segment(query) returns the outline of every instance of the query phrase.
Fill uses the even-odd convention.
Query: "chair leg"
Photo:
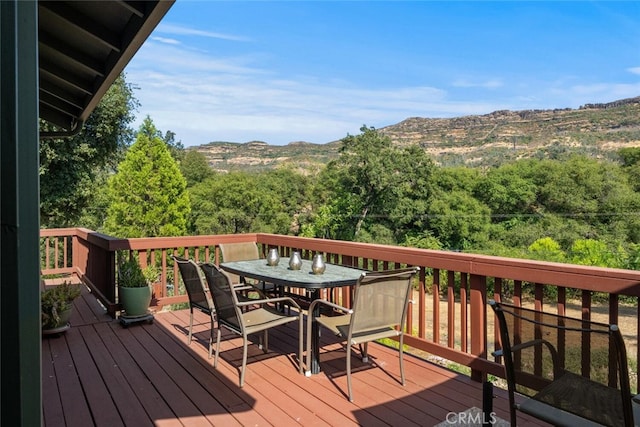
[[[247,358],[247,353],[248,337],[245,335],[243,338],[243,355],[242,366],[240,376],[240,387],[243,387],[246,368]]]
[[[346,353],[346,361],[347,379],[348,397],[350,402],[353,402],[352,392],[351,373],[351,346],[348,342],[347,344]]]
[[[401,334],[399,340],[399,359],[400,369],[401,379],[401,383],[404,387],[405,383],[405,379],[403,361],[403,334]]]
[[[299,343],[298,356],[299,370],[300,374],[303,374],[303,341],[304,337],[303,332],[303,316],[301,312],[299,314]]]
[[[190,319],[189,326],[188,341],[188,345],[190,345],[192,340],[192,336],[193,320],[193,310],[194,309],[190,308]]]
[[[221,335],[221,331],[219,327],[217,330],[216,348],[215,353],[214,364],[214,368],[217,367],[219,355],[220,345]]]
[[[213,338],[214,330],[214,323],[213,314],[209,317],[211,317],[210,322],[210,330],[209,347],[209,351],[208,358],[211,359],[212,355]]]
[[[264,341],[263,352],[266,353],[268,352],[268,331],[266,328],[264,331]]]
[[[311,361],[312,353],[311,345],[312,325],[312,312],[310,307],[308,312],[306,334],[307,338],[306,339],[306,369],[305,376],[311,376],[311,369],[312,359]],[[302,313],[300,313],[300,314],[302,318]],[[302,335],[301,338],[302,341]]]
[[[369,360],[368,355],[368,342],[366,342],[362,344],[361,343],[360,348],[363,363],[368,363]]]

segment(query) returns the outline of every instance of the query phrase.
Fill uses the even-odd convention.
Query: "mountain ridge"
[[[621,147],[640,146],[640,96],[604,103],[586,104],[576,109],[569,108],[538,110],[499,110],[483,115],[471,115],[449,118],[433,118],[411,117],[396,124],[376,129],[382,134],[389,137],[394,144],[401,146],[416,144],[423,148],[439,165],[490,166],[522,158],[552,156],[569,151],[601,157],[608,157]],[[338,156],[339,140],[321,144],[299,141],[280,146],[269,144],[263,141],[251,141],[243,143],[217,141],[191,148],[203,153],[213,169],[220,171],[245,170],[262,170],[286,165],[310,173]]]

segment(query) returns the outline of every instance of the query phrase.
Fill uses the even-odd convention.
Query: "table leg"
[[[316,317],[320,316],[320,305],[316,305],[314,308],[313,313],[309,313],[311,316],[312,325],[311,332],[311,374],[317,374],[320,372],[319,353],[319,326],[316,320]],[[311,301],[313,301],[320,298],[320,290],[314,289],[311,294]]]

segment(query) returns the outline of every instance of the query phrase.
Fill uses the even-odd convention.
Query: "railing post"
[[[115,301],[116,297],[115,288],[116,284],[115,275],[115,251],[100,246],[91,240],[91,238],[85,239],[78,238],[74,245],[74,264],[84,275],[85,279],[89,281],[92,287],[98,294],[106,308],[110,316],[115,317],[116,305]]]
[[[486,336],[487,332],[486,327],[486,298],[487,294],[486,287],[486,277],[472,274],[470,281],[470,295],[471,345],[471,354],[482,359],[486,359],[487,353],[487,349]],[[472,368],[471,373],[471,379],[480,382],[486,381],[486,372]]]

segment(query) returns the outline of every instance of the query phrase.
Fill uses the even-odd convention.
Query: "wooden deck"
[[[270,332],[270,352],[265,354],[255,345],[250,345],[245,386],[238,388],[238,369],[241,363],[241,340],[228,334],[222,344],[221,360],[217,369],[213,368],[207,349],[209,321],[207,317],[198,313],[195,340],[188,347],[186,340],[189,310],[157,313],[153,324],[137,324],[125,328],[107,315],[90,293],[86,292],[76,300],[71,329],[61,336],[42,338],[43,415],[45,426],[232,426],[236,425],[267,426],[350,426],[432,426],[446,420],[449,412],[457,413],[474,406],[481,408],[482,387],[468,378],[413,356],[405,356],[406,387],[399,384],[397,351],[375,344],[370,346],[370,355],[381,368],[363,364],[355,357],[353,364],[354,404],[345,397],[346,384],[344,350],[323,335],[322,373],[309,378],[298,374],[296,361],[297,333],[294,327],[285,326]],[[498,417],[508,419],[506,393],[497,389],[493,407]],[[539,425],[524,417],[519,419],[519,425]]]

